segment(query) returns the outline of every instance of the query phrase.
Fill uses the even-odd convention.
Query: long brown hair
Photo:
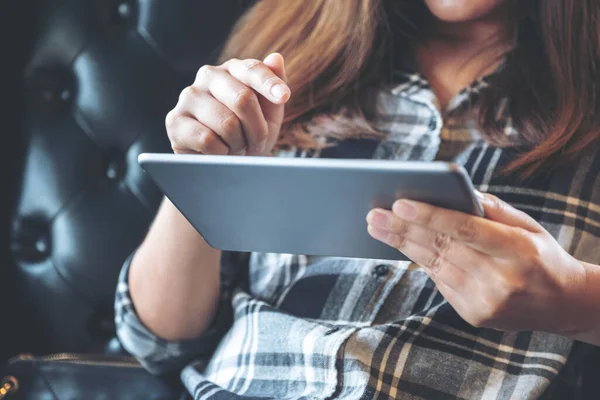
[[[221,58],[263,58],[275,50],[285,56],[288,82],[293,94],[287,106],[279,145],[295,145],[301,147],[314,147],[324,143],[324,139],[377,134],[368,122],[368,88],[390,76],[393,43],[399,41],[409,42],[416,38],[429,12],[423,1],[411,0],[357,0],[340,2],[336,0],[306,0],[298,1],[260,0],[238,22],[224,49]],[[489,88],[482,92],[478,110],[483,133],[490,142],[501,146],[510,144],[498,116],[504,99],[510,99],[508,111],[518,135],[520,156],[509,166],[509,170],[520,170],[529,175],[543,167],[552,167],[570,160],[600,137],[600,3],[596,0],[520,0],[531,7],[519,21],[517,45],[507,54],[502,70],[491,78]],[[390,13],[401,17],[390,24]]]

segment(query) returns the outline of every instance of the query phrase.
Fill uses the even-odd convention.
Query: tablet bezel
[[[451,208],[483,217],[483,208],[477,199],[470,179],[463,167],[455,163],[437,162],[421,162],[385,160],[218,156],[143,153],[138,158],[139,163],[163,192],[201,234],[210,245],[221,250],[267,252],[391,260],[406,260],[405,255],[367,236],[365,219],[369,206],[389,207],[394,194],[406,189],[388,189],[396,182],[408,182],[432,192],[412,196],[413,200],[436,202],[433,192],[442,188],[455,194],[443,193],[446,199],[456,198]],[[337,198],[336,189],[344,193],[344,198]],[[376,192],[369,195],[368,190],[380,191],[380,199]],[[367,207],[365,203],[369,196],[373,197]],[[276,202],[278,195],[284,203]],[[336,215],[328,222],[328,215]],[[288,210],[280,215],[281,209]],[[341,212],[349,213],[346,218]],[[354,205],[353,201],[362,203]]]

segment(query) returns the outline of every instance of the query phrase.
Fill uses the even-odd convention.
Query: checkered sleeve
[[[115,300],[115,321],[118,338],[125,349],[132,355],[151,373],[161,375],[178,371],[192,360],[208,359],[212,354],[219,341],[232,322],[231,291],[236,279],[236,271],[244,259],[227,253],[223,255],[221,268],[222,284],[221,296],[217,312],[208,330],[199,337],[194,339],[179,341],[169,341],[161,338],[148,329],[141,321],[131,300],[128,281],[129,269],[133,255],[130,256],[123,266],[118,281]]]

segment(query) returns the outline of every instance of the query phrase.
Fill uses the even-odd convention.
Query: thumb
[[[485,212],[485,217],[490,220],[509,226],[522,228],[532,232],[538,232],[544,229],[534,219],[524,212],[515,208],[497,197],[490,194],[484,194],[478,191],[475,192],[483,207]]]

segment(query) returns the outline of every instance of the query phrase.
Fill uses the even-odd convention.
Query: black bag
[[[0,400],[28,399],[53,400],[104,399],[108,400],[129,399],[158,400],[183,399],[188,398],[179,384],[171,384],[168,380],[149,374],[133,357],[73,354],[63,353],[41,357],[23,355],[10,359],[0,378]]]

